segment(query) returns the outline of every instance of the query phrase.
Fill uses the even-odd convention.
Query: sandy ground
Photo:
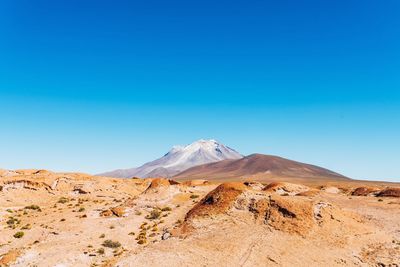
[[[363,182],[312,183],[277,183],[265,188],[269,184],[239,182],[226,185],[201,181],[178,183],[164,179],[116,179],[79,174],[27,170],[25,171],[0,171],[0,266],[255,266],[400,266],[400,197],[377,197],[377,192],[364,196],[353,196],[351,192]],[[366,183],[381,190],[388,186],[400,189],[396,184]]]

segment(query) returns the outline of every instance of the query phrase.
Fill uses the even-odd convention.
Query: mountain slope
[[[161,176],[166,177],[170,177],[191,167],[208,163],[229,159],[239,159],[244,157],[234,150],[214,140],[200,140],[186,146],[175,146],[166,154],[162,157],[154,161],[145,164],[140,167],[136,168],[121,170],[117,170],[101,174],[101,176],[118,177],[126,178],[134,176],[144,178]]]
[[[317,178],[340,179],[348,179],[348,178],[332,171],[316,166],[290,160],[275,156],[257,154],[253,154],[240,159],[227,160],[193,167],[176,175],[174,179],[215,179],[238,178],[246,178],[246,176],[257,176],[261,178],[265,177],[270,178],[284,177],[303,178]]]

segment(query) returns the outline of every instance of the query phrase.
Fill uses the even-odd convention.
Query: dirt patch
[[[317,196],[320,192],[319,190],[315,189],[310,189],[310,190],[298,193],[297,195],[296,193],[296,196],[300,196],[311,197]]]
[[[193,187],[197,186],[206,185],[210,183],[208,182],[210,181],[201,179],[197,179],[195,180],[191,180],[182,182],[181,184],[185,186]]]

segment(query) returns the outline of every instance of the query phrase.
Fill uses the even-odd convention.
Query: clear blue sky
[[[234,148],[243,154],[260,153],[273,154],[329,168],[354,178],[400,181],[400,0],[354,1],[350,0],[324,1],[108,1],[92,0],[40,1],[4,0],[0,4],[0,168],[42,168],[60,171],[78,171],[94,173],[120,168],[136,166],[163,155],[172,145],[189,143],[200,138],[214,138]]]

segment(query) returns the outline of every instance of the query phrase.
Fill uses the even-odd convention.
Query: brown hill
[[[290,178],[319,179],[340,180],[349,179],[349,178],[329,170],[316,166],[285,159],[280,157],[260,154],[252,154],[241,159],[233,160],[226,160],[214,163],[206,164],[194,167],[180,173],[173,178],[180,180],[195,179],[207,179],[222,180],[235,178],[236,179],[245,179],[251,177],[252,179],[277,178]]]

